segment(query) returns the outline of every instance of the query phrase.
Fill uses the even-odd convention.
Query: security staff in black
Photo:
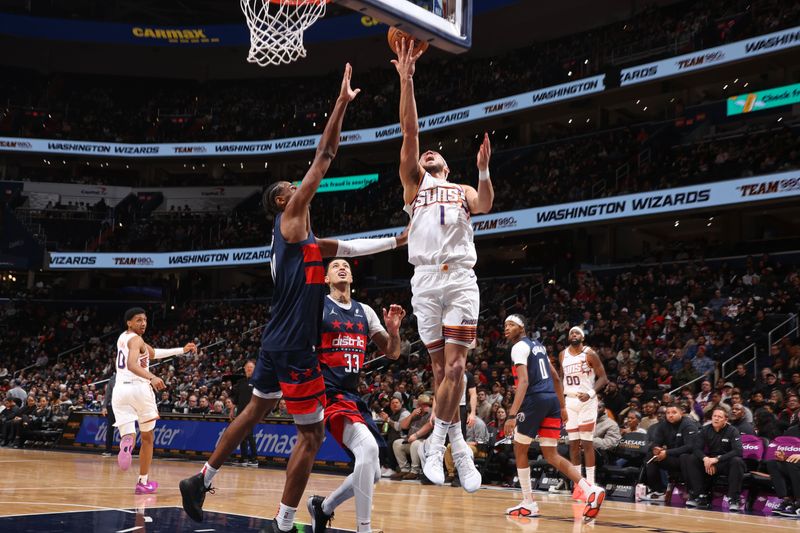
[[[232,398],[236,405],[236,415],[240,414],[249,403],[252,395],[253,385],[250,381],[252,375],[256,364],[251,360],[247,360],[243,367],[245,376],[237,381],[232,390]],[[245,466],[258,467],[258,461],[256,443],[252,428],[245,436],[240,445],[240,453],[239,466]],[[231,420],[235,417],[231,415]]]
[[[686,503],[687,507],[708,508],[710,503],[708,491],[715,476],[722,473],[728,476],[729,511],[738,512],[742,510],[740,498],[743,478],[746,468],[743,458],[743,450],[739,431],[728,423],[728,414],[723,408],[715,408],[712,413],[711,424],[704,426],[697,435],[696,444],[691,453],[683,455],[681,459],[684,476],[688,482],[690,498]]]
[[[700,429],[699,425],[693,419],[686,415],[679,404],[674,403],[667,406],[665,420],[659,422],[653,426],[652,437],[652,456],[646,464],[646,483],[648,490],[645,501],[665,502],[665,494],[666,486],[664,473],[673,474],[681,473],[681,455],[691,452],[695,438]]]

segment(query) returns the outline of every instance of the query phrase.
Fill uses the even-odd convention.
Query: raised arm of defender
[[[292,243],[303,239],[308,230],[307,226],[308,208],[320,184],[337,152],[340,140],[343,119],[347,106],[359,93],[361,89],[352,89],[350,83],[352,72],[352,68],[348,62],[345,68],[339,96],[321,137],[313,162],[303,179],[300,186],[286,206],[281,222],[281,233]]]
[[[392,61],[400,77],[400,104],[399,108],[400,124],[403,135],[403,141],[401,149],[399,173],[404,192],[404,202],[407,204],[413,201],[419,183],[424,172],[419,163],[419,128],[413,81],[416,61],[422,55],[422,51],[414,53],[413,42],[407,42],[402,38],[398,46],[397,59]]]
[[[395,360],[399,358],[400,354],[400,342],[399,330],[402,320],[406,314],[405,310],[399,305],[395,304],[391,304],[389,310],[382,308],[383,317],[386,329],[386,333],[382,331],[373,335],[372,339],[381,351],[383,351],[388,359]]]

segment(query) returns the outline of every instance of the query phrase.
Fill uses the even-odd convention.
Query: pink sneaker
[[[135,441],[132,435],[126,435],[121,439],[120,444],[118,458],[118,466],[124,471],[130,467],[132,462],[132,452],[135,445]]]
[[[135,494],[154,494],[159,486],[157,482],[150,480],[147,484],[143,484],[138,481],[135,490]]]

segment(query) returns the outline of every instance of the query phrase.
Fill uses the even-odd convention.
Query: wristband
[[[587,394],[589,395],[590,399],[595,398],[596,396],[596,391],[593,389],[591,389]]]
[[[484,170],[479,170],[479,180],[481,181],[485,181],[490,179],[490,174],[488,169]]]
[[[154,359],[161,359],[177,355],[180,355],[184,353],[184,348],[175,348],[171,349],[154,349]]]

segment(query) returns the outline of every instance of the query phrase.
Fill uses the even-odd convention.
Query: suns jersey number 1
[[[477,255],[473,241],[474,233],[464,187],[441,179],[435,178],[426,172],[420,183],[416,196],[412,202],[403,208],[411,218],[408,241],[409,262],[414,266],[447,264],[471,269],[476,263]]]

